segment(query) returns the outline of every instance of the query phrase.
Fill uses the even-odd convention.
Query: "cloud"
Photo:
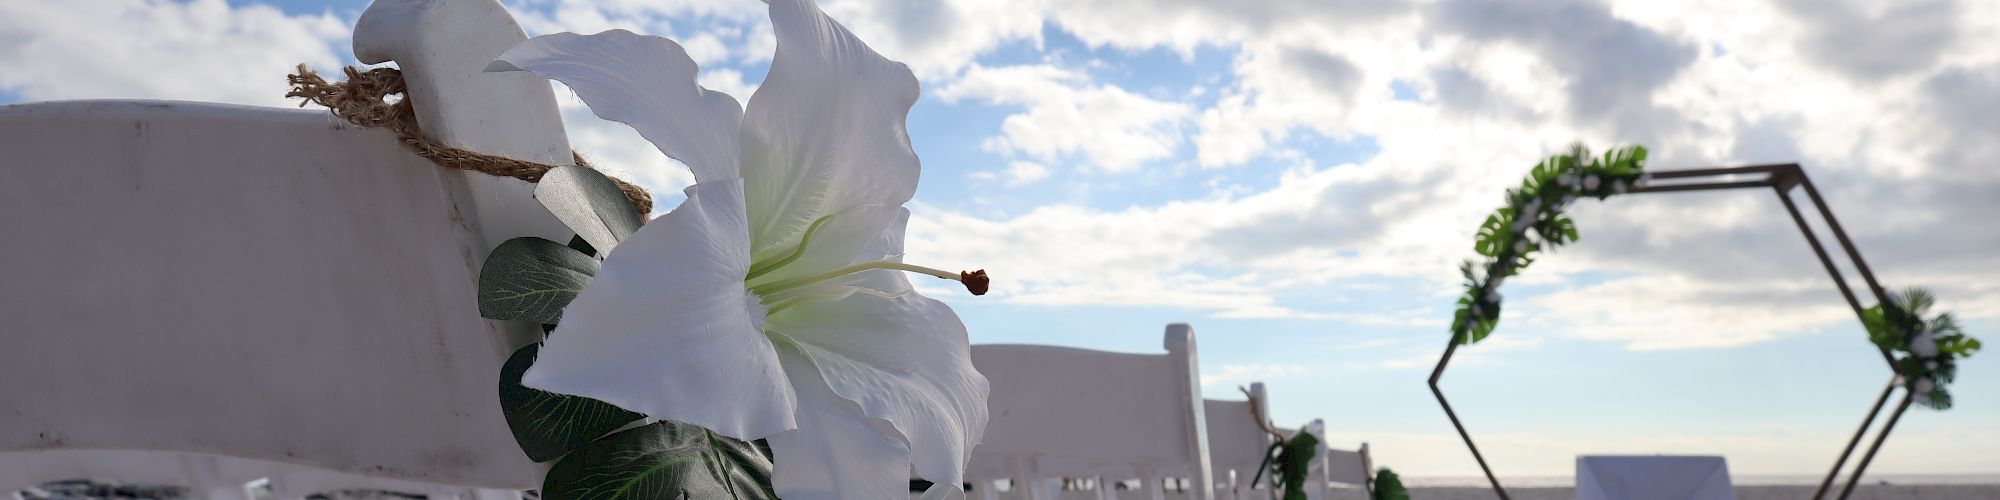
[[[291,16],[267,5],[233,6],[224,0],[173,2],[145,0],[106,0],[81,2],[0,2],[0,69],[0,90],[31,100],[98,98],[174,99],[279,106],[295,104],[282,96],[288,91],[284,78],[301,62],[325,71],[346,62],[349,22],[328,14]]]
[[[1266,382],[1305,375],[1312,371],[1308,366],[1293,364],[1256,364],[1225,364],[1220,366],[1218,370],[1206,370],[1201,375],[1201,384],[1205,387],[1246,385],[1253,382]],[[1238,393],[1233,390],[1226,390],[1217,395],[1224,399],[1230,399]]]
[[[1546,324],[1553,323],[1567,337],[1586,340],[1618,342],[1633,350],[1735,347],[1763,342],[1853,321],[1853,314],[1825,278],[1807,276],[1798,280],[1733,287],[1677,276],[1651,275],[1568,289],[1536,296],[1524,302],[1525,316]]]
[[[1012,41],[1028,41],[1040,44],[1044,18],[1035,2],[1015,0],[831,0],[823,3],[829,14],[840,20],[872,47],[908,64],[919,76],[929,78],[949,75],[964,67],[978,55]]]
[[[1672,114],[1653,105],[1652,94],[1695,59],[1695,47],[1670,36],[1615,17],[1609,7],[1589,1],[1546,2],[1508,2],[1449,0],[1434,5],[1429,20],[1439,32],[1460,34],[1473,43],[1496,42],[1518,44],[1538,54],[1540,64],[1559,70],[1562,79],[1537,79],[1543,83],[1560,85],[1566,89],[1569,115],[1576,121],[1612,120],[1623,136],[1657,137],[1669,133],[1678,120]]]
[[[1891,2],[1807,0],[1780,0],[1776,4],[1803,25],[1805,34],[1797,40],[1798,49],[1816,63],[1832,69],[1849,78],[1866,82],[1872,82],[1930,68],[1957,38],[1961,13],[1958,2],[1951,0],[1924,0]]]
[[[1338,0],[1311,2],[1216,2],[1204,0],[1101,0],[1086,2],[1052,2],[1046,7],[1050,20],[1091,44],[1133,48],[1164,46],[1186,51],[1203,44],[1219,45],[1274,36],[1288,31],[1338,29],[1379,22],[1410,10],[1412,2],[1400,0]]]
[[[1049,65],[990,67],[975,65],[935,94],[948,104],[969,98],[992,105],[1023,106],[1027,111],[1006,117],[1001,126],[1002,134],[984,142],[988,150],[1009,155],[1024,155],[1049,164],[1077,159],[1104,173],[1132,171],[1147,162],[1172,157],[1181,140],[1180,124],[1192,111],[1184,104],[1154,100],[1113,85],[1094,83],[1087,74]]]

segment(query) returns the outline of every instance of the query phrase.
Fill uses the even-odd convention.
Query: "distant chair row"
[[[1272,442],[1264,384],[1252,384],[1249,400],[1209,400],[1202,397],[1194,335],[1190,325],[1175,323],[1165,328],[1165,354],[1133,354],[1039,345],[974,345],[971,350],[974,364],[991,382],[990,419],[982,444],[975,448],[967,472],[973,495],[986,500],[1003,498],[995,483],[1006,479],[1010,485],[1005,497],[1038,500],[1055,500],[1083,489],[1101,499],[1119,496],[1117,485],[1139,484],[1136,493],[1159,500],[1171,493],[1204,500],[1269,497],[1268,488],[1251,482]],[[1331,481],[1367,488],[1371,465],[1365,443],[1356,452],[1327,449],[1321,421],[1316,419],[1302,430],[1320,438],[1321,445],[1313,460],[1307,493],[1311,499],[1326,498]],[[1298,430],[1276,429],[1288,437]]]

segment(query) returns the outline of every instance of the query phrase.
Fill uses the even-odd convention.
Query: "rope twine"
[[[1262,409],[1263,403],[1260,398],[1246,387],[1239,385],[1238,390],[1245,395],[1249,403],[1249,410],[1254,420],[1260,428],[1272,436],[1276,441],[1281,443],[1287,441],[1287,436],[1277,430],[1263,413]]]
[[[558,166],[480,153],[465,149],[424,140],[400,70],[392,68],[378,68],[362,71],[350,66],[344,68],[345,82],[329,82],[301,63],[296,73],[286,76],[291,89],[286,98],[303,98],[300,108],[309,103],[325,106],[334,115],[358,126],[384,128],[393,132],[407,149],[441,167],[514,178],[533,183],[538,182],[546,172]],[[620,179],[611,178],[642,216],[651,212],[653,204],[652,196],[643,188]],[[593,168],[578,152],[572,151],[573,164]],[[390,102],[388,95],[403,94],[402,98]]]

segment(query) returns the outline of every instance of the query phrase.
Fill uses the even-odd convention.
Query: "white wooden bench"
[[[83,101],[0,106],[0,205],[9,239],[0,249],[0,303],[8,347],[0,350],[0,492],[50,480],[95,477],[178,482],[214,499],[237,497],[244,481],[269,477],[282,496],[299,497],[317,488],[428,485],[431,492],[520,490],[537,486],[542,469],[516,448],[496,397],[496,380],[505,357],[535,337],[534,326],[482,320],[476,307],[475,276],[487,252],[506,238],[531,235],[565,242],[572,234],[529,197],[530,183],[438,168],[403,150],[389,132],[349,127],[323,111],[155,101]],[[543,163],[568,164],[570,155],[550,85],[533,75],[483,73],[489,61],[526,37],[497,0],[379,0],[356,25],[355,55],[367,63],[396,62],[403,70],[424,131],[435,142]]]
[[[1268,396],[1264,384],[1259,382],[1248,385],[1249,400],[1205,399],[1204,403],[1209,449],[1218,498],[1256,498],[1252,491],[1258,488],[1252,482],[1272,442],[1271,436],[1265,429],[1269,422],[1258,422],[1257,415],[1268,415]]]
[[[1027,487],[1045,479],[1076,478],[1143,479],[1145,495],[1153,499],[1165,498],[1163,479],[1186,478],[1190,497],[1206,500],[1214,497],[1193,330],[1187,324],[1171,324],[1165,329],[1165,354],[1132,354],[1038,345],[974,345],[971,350],[973,361],[990,382],[989,410],[991,417],[982,443],[974,449],[968,471],[976,496],[995,499],[994,480],[1008,478],[1030,498],[1052,498],[1047,488]],[[1101,498],[1114,493],[1100,479],[1097,490]]]

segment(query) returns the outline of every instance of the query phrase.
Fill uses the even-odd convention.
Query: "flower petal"
[[[546,342],[535,365],[523,376],[524,386],[597,399],[653,417],[693,423],[735,438],[756,439],[795,427],[793,395],[769,339],[754,326],[750,298],[741,283],[748,266],[747,232],[739,179],[695,184],[686,190],[687,198],[678,208],[646,225],[608,255],[599,274],[566,309],[561,325]]]
[[[912,463],[918,477],[941,483],[960,483],[968,453],[981,439],[987,420],[988,382],[971,364],[966,329],[958,317],[944,303],[912,293],[891,299],[858,294],[840,301],[800,305],[773,315],[766,323],[766,330],[795,342],[835,393],[859,405],[867,416],[889,422],[908,444]]]
[[[950,484],[946,483],[933,483],[933,485],[922,494],[919,500],[966,500],[966,495],[963,483]]]
[[[879,252],[874,258],[866,256],[871,245],[875,245],[893,226],[899,236],[903,228],[895,223],[907,218],[908,211],[899,205],[863,205],[848,208],[827,218],[811,235],[799,256],[794,261],[749,281],[751,286],[793,277],[823,273],[849,264],[881,260]]]
[[[905,130],[905,117],[918,95],[917,81],[905,65],[882,57],[822,12],[811,0],[768,0],[778,46],[768,75],[751,99],[743,121],[742,168],[752,225],[753,252],[760,257],[790,246],[815,219],[855,206],[872,204],[900,206],[913,196],[920,167]]]
[[[691,167],[698,183],[738,177],[738,157],[742,108],[732,96],[700,87],[696,82],[697,65],[680,45],[666,38],[640,35],[623,30],[612,30],[593,35],[562,33],[536,37],[511,48],[488,67],[488,71],[529,71],[561,82],[576,92],[598,117],[630,125],[663,153]]]
[[[853,262],[862,262],[888,260],[900,262],[905,252],[904,242],[910,213],[907,209],[902,209],[892,222],[857,253]]]
[[[886,422],[867,417],[856,404],[834,393],[813,366],[812,360],[802,353],[793,342],[778,338],[778,352],[797,394],[798,406],[798,430],[770,436],[769,442],[774,458],[773,485],[779,497],[791,500],[816,499],[907,498],[910,467],[909,452],[904,442]]]

